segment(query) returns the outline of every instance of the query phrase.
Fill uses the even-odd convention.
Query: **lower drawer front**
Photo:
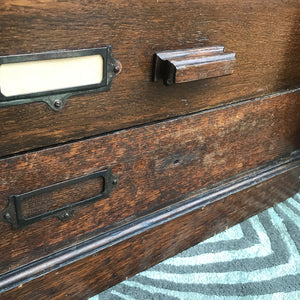
[[[1,274],[16,267],[92,237],[100,233],[180,200],[189,194],[207,186],[285,155],[299,148],[300,92],[292,92],[228,106],[147,126],[130,129],[91,139],[1,160],[0,165],[0,176],[2,183],[0,189],[0,208],[2,212],[2,220],[10,221],[8,216],[4,214],[9,199],[12,206],[18,204],[20,206],[10,208],[10,213],[17,209],[23,218],[19,224],[18,229],[12,229],[8,222],[0,222],[0,230],[5,238],[0,241],[0,258]],[[89,198],[88,203],[65,210],[64,215],[54,214],[54,210],[70,205],[81,203]],[[30,225],[29,219],[34,219]]]
[[[259,168],[262,176],[257,176],[257,169],[247,172],[247,176],[238,176],[227,185],[225,194],[222,187],[217,184],[214,189],[209,189],[210,197],[204,192],[186,200],[169,206],[165,209],[120,227],[106,234],[101,235],[79,245],[62,251],[56,255],[51,255],[43,259],[0,277],[0,298],[6,300],[25,299],[36,300],[87,299],[112,286],[198,243],[288,198],[300,191],[299,178],[300,172],[299,155],[289,157],[286,161],[282,160],[272,168]],[[236,178],[239,182],[238,188]]]

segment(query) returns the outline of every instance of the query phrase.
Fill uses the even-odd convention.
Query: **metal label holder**
[[[114,185],[117,185],[117,178],[111,173],[111,168],[107,168],[106,170],[100,171],[87,175],[64,181],[22,194],[9,196],[8,200],[8,204],[6,208],[0,212],[0,220],[11,224],[13,229],[18,229],[41,220],[56,217],[63,221],[71,218],[75,209],[81,206],[89,204],[109,197]],[[87,180],[93,178],[103,178],[103,189],[101,193],[92,197],[77,202],[71,203],[55,209],[30,217],[26,218],[22,211],[22,202],[29,198],[45,193],[47,193]]]
[[[69,97],[88,92],[101,92],[108,91],[111,87],[112,80],[122,69],[120,62],[112,56],[112,50],[110,45],[99,48],[76,50],[63,50],[29,54],[6,56],[0,56],[0,65],[4,64],[45,60],[64,58],[70,58],[94,55],[101,55],[103,59],[103,76],[102,81],[98,84],[89,85],[55,90],[44,92],[40,92],[6,97],[0,92],[0,108],[36,102],[43,102],[47,104],[55,111],[61,110],[64,106]]]

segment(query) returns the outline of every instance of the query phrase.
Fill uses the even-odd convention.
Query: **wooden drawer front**
[[[270,169],[264,173],[265,178],[262,182],[257,178],[246,188],[230,193],[217,192],[220,198],[210,203],[204,200],[207,196],[201,194],[182,202],[178,206],[172,205],[161,211],[141,219],[128,226],[120,227],[106,235],[100,235],[80,245],[66,249],[57,255],[52,255],[15,272],[11,272],[0,277],[0,291],[4,291],[1,299],[9,300],[22,299],[42,300],[79,299],[88,299],[98,293],[184,250],[270,207],[294,195],[300,191],[299,178],[300,173],[299,158],[298,154],[298,163],[295,159],[293,165],[276,168],[279,173],[275,176],[268,177]],[[192,210],[190,200],[203,204]],[[249,172],[246,180],[249,185]]]
[[[113,227],[180,200],[187,195],[200,189],[287,154],[299,148],[300,92],[294,92],[237,104],[155,124],[118,132],[83,141],[0,160],[0,210],[6,208],[8,196],[22,194],[52,185],[111,168],[112,173],[118,177],[118,183],[111,191],[109,196],[75,209],[72,219],[65,221],[54,218],[39,221],[16,230],[12,230],[10,224],[0,221],[0,230],[4,238],[0,241],[0,257],[1,273],[5,271],[91,237]],[[93,197],[101,192],[103,183],[85,178],[78,183],[72,181],[67,187],[60,185],[53,190],[44,192],[44,196],[26,194],[24,205],[25,217],[31,217],[59,207]]]
[[[203,0],[183,1],[152,1],[144,0],[129,4],[124,1],[89,2],[76,0],[56,1],[37,1],[5,0],[1,8],[0,23],[1,33],[0,56],[27,53],[35,53],[53,50],[94,48],[110,44],[115,58],[120,60],[123,66],[123,72],[113,81],[112,89],[108,92],[86,94],[70,98],[65,107],[59,112],[54,112],[44,103],[29,104],[0,109],[1,135],[0,156],[77,139],[132,126],[198,111],[226,103],[263,95],[299,84],[300,71],[298,58],[299,40],[299,28],[297,20],[298,1],[266,1],[256,0],[249,2],[229,0],[213,2]],[[236,61],[233,74],[216,78],[178,84],[169,87],[163,86],[162,82],[151,82],[153,53],[159,51],[224,45],[226,51],[236,53]]]

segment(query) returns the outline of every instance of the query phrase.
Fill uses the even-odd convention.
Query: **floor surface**
[[[190,299],[282,299],[295,300],[300,298],[300,193],[295,196],[211,238],[187,250],[176,256],[166,260],[155,266],[89,299],[92,300],[112,300],[116,299],[134,300],[153,299],[157,300]]]

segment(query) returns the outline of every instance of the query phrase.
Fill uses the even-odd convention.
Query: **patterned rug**
[[[267,210],[175,256],[89,299],[91,300],[120,299],[130,300],[156,299],[203,299],[207,300],[214,299],[284,299],[293,300],[300,299],[300,194],[296,194],[294,197],[290,198],[274,207]]]

